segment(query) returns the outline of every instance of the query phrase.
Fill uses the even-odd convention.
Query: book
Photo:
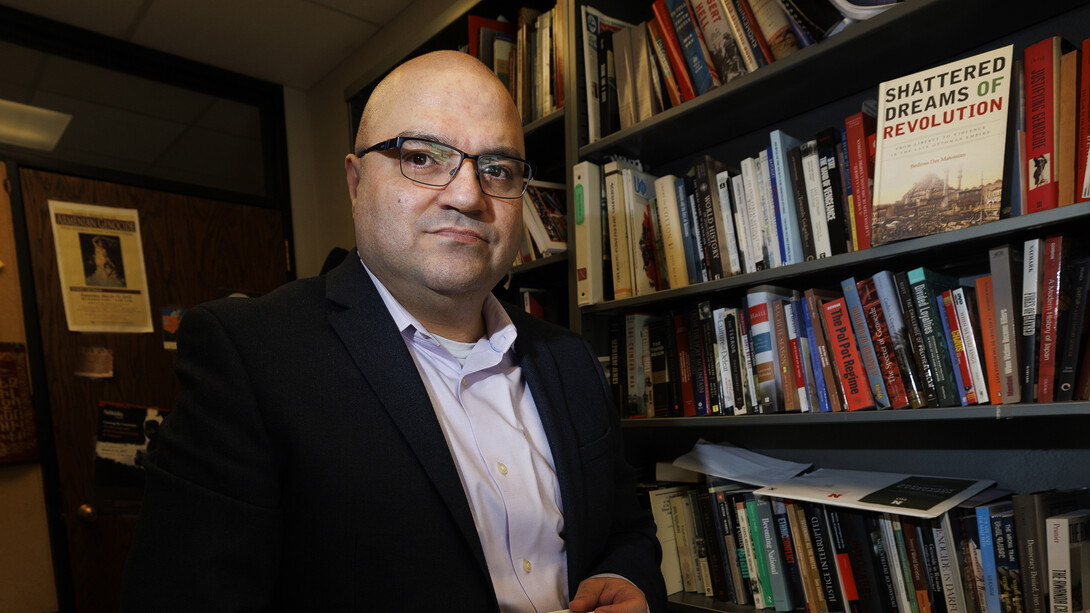
[[[671,289],[689,285],[688,258],[683,235],[675,185],[677,179],[676,175],[664,175],[654,181],[655,205],[659,221],[666,264],[666,278]]]
[[[870,531],[865,519],[867,512],[830,505],[825,508],[834,534],[837,549],[847,560],[846,565],[842,559],[840,565],[844,575],[851,575],[856,598],[852,598],[851,592],[847,590],[849,599],[858,602],[860,611],[869,612],[892,613],[897,611],[896,601],[892,596],[892,592],[887,591],[884,579],[881,575],[876,550],[871,541]]]
[[[1037,398],[1038,375],[1037,371],[1038,357],[1038,337],[1041,320],[1041,289],[1043,282],[1043,241],[1037,237],[1025,241],[1023,255],[1022,288],[1021,293],[1022,315],[1021,342],[1020,349],[1022,402],[1034,402]]]
[[[782,264],[792,264],[804,261],[806,257],[801,230],[802,224],[796,204],[795,192],[789,167],[788,150],[801,146],[802,142],[777,128],[770,133],[771,150],[769,172],[774,181],[773,198],[773,206],[781,240],[782,256]]]
[[[1079,66],[1079,88],[1077,114],[1076,170],[1076,201],[1084,201],[1090,198],[1090,183],[1087,179],[1087,170],[1090,159],[1090,37],[1082,42],[1081,51],[1081,60]]]
[[[893,275],[894,283],[901,308],[907,324],[909,347],[923,385],[923,391],[928,407],[939,407],[939,403],[933,373],[926,350],[922,327],[918,316],[912,291],[907,279],[907,271],[899,271]]]
[[[740,167],[747,208],[752,259],[754,270],[762,270],[772,266],[770,237],[768,233],[758,185],[757,168],[757,158],[750,157],[741,160]]]
[[[688,359],[693,399],[695,403],[695,416],[702,416],[712,414],[711,398],[709,394],[708,363],[708,355],[705,349],[705,335],[704,326],[701,321],[698,307],[694,305],[686,309],[685,314],[687,321]]]
[[[892,408],[907,408],[911,406],[904,381],[905,377],[887,321],[883,302],[878,292],[875,280],[871,277],[855,282],[862,311],[870,336],[881,376]]]
[[[675,532],[673,526],[673,517],[671,499],[684,493],[690,486],[678,485],[657,488],[649,491],[650,507],[656,527],[656,535],[662,550],[662,557],[660,563],[660,567],[666,587],[666,593],[671,594],[684,590],[682,579],[680,561]]]
[[[955,312],[962,344],[964,350],[977,404],[989,402],[989,395],[988,391],[981,345],[979,341],[979,332],[980,324],[977,315],[977,308],[974,288],[960,287],[952,290],[951,296]]]
[[[756,374],[759,412],[764,413],[780,412],[784,410],[786,389],[781,376],[783,365],[777,349],[777,336],[773,324],[773,303],[777,300],[787,300],[791,298],[791,291],[786,288],[768,285],[761,285],[748,289],[746,295],[746,305],[747,319],[750,329],[750,340],[753,350],[754,373]]]
[[[692,516],[691,505],[688,495],[690,487],[680,494],[670,498],[671,514],[683,585],[685,591],[703,593],[703,585],[700,578]]]
[[[589,161],[583,161],[573,166],[573,177],[575,240],[577,305],[584,306],[600,303],[605,300],[600,253],[603,248],[601,206],[603,199],[601,166]]]
[[[764,58],[756,44],[755,40],[749,40],[752,32],[748,30],[736,2],[729,0],[719,0],[728,25],[737,44],[737,49],[747,72],[751,72],[766,64]]]
[[[732,189],[731,204],[741,259],[742,272],[756,272],[758,262],[754,260],[760,252],[751,235],[751,223],[749,219],[750,207],[746,196],[744,180],[740,173],[733,173],[727,171]]]
[[[1072,511],[1090,506],[1090,495],[1086,489],[1070,489],[1066,490],[1046,490],[1024,494],[1015,494],[1011,497],[1014,508],[1014,530],[1017,537],[1017,550],[1022,570],[1022,589],[1027,613],[1045,613],[1050,611],[1048,596],[1050,583],[1047,568],[1047,544],[1046,519],[1051,516]]]
[[[976,396],[969,368],[968,360],[961,337],[961,331],[954,307],[952,296],[952,290],[947,289],[936,297],[937,309],[942,325],[955,379],[957,384],[961,405],[976,404]]]
[[[882,83],[879,87],[871,235],[873,245],[967,227],[999,219],[1002,196],[1013,52],[1013,46],[1008,46]]]
[[[740,242],[737,230],[736,214],[737,208],[734,204],[735,198],[731,172],[727,170],[721,170],[714,176],[717,190],[717,197],[712,199],[715,205],[717,228],[722,228],[726,245],[721,243],[721,249],[725,249],[724,260],[729,263],[723,271],[726,276],[741,274],[745,268],[745,264],[742,260],[742,251],[739,244]]]
[[[1062,234],[1054,234],[1046,237],[1042,253],[1041,318],[1038,349],[1037,390],[1037,402],[1052,402],[1054,398],[1054,389],[1057,367],[1057,352],[1062,340],[1058,336],[1061,318],[1066,311],[1067,242]]]
[[[996,330],[995,312],[991,276],[983,275],[974,280],[975,295],[977,299],[977,315],[979,323],[980,343],[984,364],[989,403],[995,405],[1003,403],[1000,379],[1001,366],[999,358],[999,349],[995,334]]]
[[[899,604],[903,610],[914,611],[920,610],[920,606],[917,600],[917,594],[913,582],[902,530],[897,516],[889,513],[878,514],[878,521],[888,548],[887,553],[889,559],[890,571]]]
[[[775,602],[770,577],[765,543],[762,530],[762,525],[757,512],[757,499],[752,492],[747,492],[739,502],[739,518],[741,522],[743,514],[748,533],[747,542],[753,553],[753,561],[751,573],[755,572],[757,579],[754,595],[756,608],[771,608],[775,606]]]
[[[684,65],[689,75],[695,95],[702,95],[719,84],[718,76],[714,71],[714,65],[709,67],[693,16],[686,0],[664,0],[676,35]]]
[[[821,380],[823,380],[828,406],[827,410],[831,412],[838,412],[844,410],[843,395],[838,374],[833,362],[833,353],[835,349],[825,319],[823,306],[826,302],[837,299],[840,295],[835,292],[811,288],[802,293],[814,337],[811,346],[820,363]]]
[[[720,600],[727,600],[727,589],[728,571],[726,565],[723,542],[719,535],[713,513],[711,496],[705,483],[697,486],[693,492],[692,497],[696,503],[694,507],[694,520],[697,525],[699,539],[703,541],[703,546],[706,553],[702,565],[705,595]]]
[[[1002,611],[1004,606],[1001,604],[994,529],[992,525],[993,517],[1005,511],[1013,511],[1013,503],[1008,499],[975,507],[978,534],[987,610]]]
[[[760,539],[763,547],[769,579],[769,585],[772,592],[773,606],[776,611],[790,611],[795,608],[796,602],[785,566],[784,555],[781,542],[778,536],[776,522],[773,512],[771,499],[763,496],[758,496],[754,499]]]
[[[773,328],[773,337],[776,343],[775,350],[779,365],[776,375],[780,381],[784,411],[793,412],[802,410],[801,397],[805,392],[800,389],[797,363],[795,359],[794,344],[788,324],[790,319],[786,312],[790,303],[789,299],[774,299],[770,306]]]
[[[630,251],[629,224],[622,173],[624,169],[637,169],[626,162],[610,161],[603,168],[603,179],[605,186],[607,204],[610,259],[612,270],[613,299],[618,300],[633,297],[635,293],[634,288],[635,279]]]
[[[742,57],[737,40],[730,25],[723,0],[692,0],[691,6],[716,72],[721,83],[727,83],[749,72]]]
[[[605,31],[615,31],[632,26],[632,24],[616,19],[589,5],[581,6],[582,15],[581,26],[582,33],[584,64],[584,74],[586,81],[587,118],[588,140],[592,143],[601,138],[599,79],[598,36]]]
[[[566,185],[560,183],[546,182],[534,179],[530,181],[522,198],[524,215],[524,220],[539,251],[543,253],[559,253],[567,251]]]
[[[692,362],[690,355],[690,346],[687,314],[679,313],[673,315],[678,367],[678,379],[680,394],[681,416],[688,417],[697,415],[696,399],[693,389]]]
[[[709,280],[705,256],[696,214],[696,206],[694,188],[688,176],[681,176],[675,182],[676,199],[678,203],[679,215],[681,220],[682,234],[688,256],[686,261],[689,265],[689,280],[690,284]]]
[[[651,19],[647,23],[650,44],[654,55],[661,79],[671,107],[681,104],[682,99],[677,77],[674,72],[673,66],[668,55],[665,38],[662,28],[657,19]]]
[[[721,407],[724,414],[742,414],[746,412],[742,395],[741,379],[737,351],[737,337],[728,338],[732,333],[728,334],[727,308],[722,307],[712,310],[712,320],[716,334],[716,347],[718,354],[718,365],[721,372],[720,381],[721,389],[720,396]],[[734,325],[733,321],[729,324]]]
[[[716,175],[723,170],[723,165],[709,156],[705,156],[691,167],[687,174],[691,179],[695,189],[696,217],[701,239],[709,280],[721,279],[729,275],[731,264],[725,250],[726,236],[720,214],[718,187],[715,182]]]
[[[953,278],[922,267],[907,271],[906,277],[912,293],[924,340],[924,347],[933,375],[936,392],[940,406],[960,406],[960,397],[954,371],[954,364],[951,360],[944,334],[936,298],[943,291],[957,287],[957,280]]]
[[[723,547],[726,584],[726,590],[730,601],[739,604],[751,603],[751,591],[743,546],[738,537],[739,533],[736,516],[736,512],[732,495],[746,489],[735,482],[709,476],[707,483],[716,535]]]
[[[1074,611],[1083,611],[1090,607],[1090,508],[1046,517],[1046,530],[1051,613],[1068,613]]]
[[[1057,109],[1058,115],[1056,138],[1056,175],[1058,191],[1057,206],[1067,206],[1076,202],[1076,175],[1077,171],[1076,156],[1077,149],[1076,142],[1079,135],[1078,122],[1079,72],[1081,62],[1080,49],[1073,49],[1062,53],[1060,61],[1058,97]]]
[[[991,274],[993,299],[995,314],[995,332],[999,353],[1001,397],[1004,404],[1021,402],[1021,377],[1019,352],[1021,327],[1021,309],[1015,305],[1020,305],[1021,291],[1021,269],[1020,262],[1015,261],[1010,245],[1002,245],[989,249],[989,269]]]
[[[801,503],[789,500],[785,500],[786,515],[790,531],[790,538],[795,547],[795,556],[801,578],[802,585],[803,599],[808,609],[828,612],[829,608],[822,588],[821,579],[815,548],[808,526],[808,520]]]
[[[870,388],[864,366],[857,347],[847,306],[843,297],[829,301],[823,305],[824,315],[835,364],[841,381],[845,407],[850,411],[874,408],[875,404]]]
[[[1055,167],[1058,123],[1059,79],[1061,48],[1062,42],[1060,36],[1053,36],[1026,47],[1024,54],[1024,83],[1026,102],[1026,116],[1027,148],[1024,162],[1028,178],[1027,195],[1024,212],[1029,213],[1054,208],[1058,205],[1059,192]]]
[[[912,408],[922,408],[929,404],[922,380],[916,371],[917,367],[912,344],[912,336],[906,323],[904,313],[893,273],[887,270],[876,273],[870,280],[880,303],[882,319],[887,330],[893,353],[900,376],[901,384],[905,391],[905,399]]]
[[[801,324],[806,336],[808,347],[803,353],[803,359],[808,360],[807,377],[809,382],[808,391],[813,394],[811,411],[831,412],[833,406],[830,402],[826,368],[831,368],[828,355],[827,342],[821,323],[820,310],[809,297],[799,297],[796,307],[796,311],[801,317]],[[837,395],[835,389],[832,394]]]
[[[1071,281],[1069,294],[1070,306],[1061,334],[1063,340],[1059,361],[1055,401],[1069,401],[1074,399],[1076,374],[1079,358],[1079,349],[1087,345],[1087,302],[1090,289],[1090,258],[1080,258],[1071,262],[1068,273]]]
[[[857,284],[853,276],[841,281],[841,288],[844,293],[844,301],[847,308],[859,353],[862,359],[862,365],[867,378],[870,393],[876,408],[881,409],[887,409],[893,406],[886,384],[878,358],[878,353],[874,345]]]
[[[654,223],[653,203],[655,199],[654,184],[657,177],[634,168],[621,168],[621,176],[625,214],[628,224],[628,253],[634,280],[634,295],[643,296],[665,288],[659,270],[656,249],[656,236],[658,232]]]
[[[771,64],[776,60],[768,43],[749,1],[750,0],[730,0],[731,4],[735,7],[739,15],[745,34],[747,44],[752,48],[758,62],[761,66]]]
[[[845,119],[844,142],[848,157],[847,169],[851,184],[850,209],[852,216],[853,250],[868,249],[871,245],[872,217],[872,185],[874,174],[874,165],[871,158],[869,141],[876,132],[876,118],[870,114],[862,111],[849,116]]]
[[[809,226],[813,237],[814,257],[820,258],[828,257],[833,254],[830,238],[824,196],[824,190],[821,175],[819,158],[816,139],[804,142],[799,151],[803,181],[805,188]]]
[[[708,415],[722,415],[727,408],[732,410],[733,406],[724,408],[722,390],[722,378],[727,372],[722,369],[719,361],[720,355],[712,310],[709,301],[703,300],[697,303],[696,310],[702,334],[701,345],[703,357],[708,411]]]
[[[801,47],[787,15],[777,0],[745,0],[750,6],[754,16],[771,54],[775,60],[780,60],[799,50]]]
[[[651,414],[655,417],[668,417],[680,415],[679,399],[675,393],[677,385],[676,368],[671,368],[670,360],[676,360],[676,350],[673,343],[674,335],[672,319],[655,317],[648,322],[649,353],[651,388],[650,403],[652,409]]]
[[[846,196],[842,187],[840,162],[837,147],[840,140],[840,131],[834,128],[828,128],[817,133],[815,137],[817,148],[819,177],[821,182],[824,210],[831,252],[834,255],[847,252],[851,245],[850,227],[846,217],[843,213]]]
[[[755,171],[757,191],[760,199],[760,208],[766,243],[766,247],[770,262],[770,267],[778,267],[783,265],[785,256],[784,237],[780,219],[776,208],[775,177],[772,167],[772,161],[771,145],[758,152],[757,163],[754,167]]]
[[[817,258],[817,251],[811,215],[807,184],[802,159],[802,145],[788,149],[786,154],[789,180],[793,194],[804,260],[812,260]]]
[[[624,417],[654,417],[653,389],[651,381],[652,371],[651,366],[649,324],[654,316],[644,313],[634,313],[625,314],[625,359],[626,369],[625,374],[627,390],[627,405],[621,410]]]
[[[628,41],[628,28],[615,31],[606,30],[598,35],[598,62],[599,128],[601,135],[608,135],[617,130],[621,121],[620,97],[622,92],[629,83],[630,77],[626,69],[622,75],[623,83],[619,85],[617,71],[617,47],[621,47],[622,52],[626,50]],[[627,111],[631,114],[631,93],[630,89],[624,93]],[[627,54],[622,57],[622,66],[627,68]],[[618,40],[616,46],[614,40],[616,33]]]

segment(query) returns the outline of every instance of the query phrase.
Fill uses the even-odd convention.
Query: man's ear
[[[356,203],[357,192],[360,179],[361,160],[355,155],[350,153],[345,158],[345,168],[347,184],[352,205],[354,206]]]

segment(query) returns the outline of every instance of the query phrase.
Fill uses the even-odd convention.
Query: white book
[[[734,397],[733,378],[730,363],[730,356],[726,330],[725,316],[728,309],[721,307],[713,310],[712,315],[713,326],[716,334],[716,346],[719,358],[718,358],[720,390],[720,406],[723,414],[737,414],[736,401]]]
[[[654,236],[657,231],[654,226],[651,208],[655,199],[655,181],[657,177],[633,168],[623,168],[622,173],[622,181],[628,226],[628,248],[634,282],[633,289],[636,296],[648,295],[656,291],[657,261]]]
[[[769,261],[769,253],[764,234],[764,223],[757,183],[756,158],[751,157],[741,161],[741,167],[746,199],[750,238],[754,270],[761,270],[768,267]]]
[[[960,287],[952,290],[952,297],[958,322],[960,336],[969,366],[973,386],[978,404],[988,404],[990,398],[977,339],[977,333],[970,314],[970,305],[968,304],[964,288]]]
[[[673,524],[671,505],[671,498],[681,495],[686,492],[688,486],[674,486],[656,489],[649,492],[650,506],[656,526],[656,534],[662,550],[662,556],[660,567],[668,595],[684,590],[680,563]]]
[[[731,177],[729,171],[722,171],[714,177],[718,194],[716,215],[718,224],[722,227],[727,244],[719,247],[726,250],[729,257],[729,275],[739,275],[742,271],[740,263],[739,245],[735,229],[734,217],[731,204],[732,196]]]
[[[774,203],[772,199],[771,177],[769,171],[767,150],[763,150],[759,153],[755,167],[757,180],[756,184],[760,201],[760,207],[762,218],[762,230],[764,234],[766,245],[766,251],[769,256],[769,267],[775,268],[781,266],[785,263],[784,256],[780,246],[779,231],[779,223],[776,215]]]
[[[588,131],[589,142],[592,143],[601,138],[600,130],[598,66],[598,37],[601,32],[607,31],[615,31],[632,26],[628,23],[608,16],[591,6],[584,3],[582,7],[582,17],[581,24],[583,45],[584,67],[584,75],[586,82],[586,91]]]
[[[756,267],[753,261],[754,250],[752,246],[749,228],[748,211],[748,205],[745,193],[744,178],[739,174],[730,178],[732,193],[732,206],[738,243],[741,254],[743,272],[756,272]]]
[[[829,235],[824,204],[824,196],[820,174],[820,162],[816,147],[816,140],[810,140],[803,144],[800,151],[802,164],[816,258],[823,258],[832,255],[831,241]]]
[[[793,300],[789,300],[784,303],[784,316],[789,343],[792,353],[797,350],[800,357],[800,362],[797,366],[802,367],[809,362],[809,354],[802,354],[803,348],[802,338],[806,335],[800,335],[798,326],[794,314]],[[785,393],[791,393],[790,389],[794,389],[798,398],[800,407],[802,412],[812,412],[807,390],[811,387],[806,382],[812,379],[812,373],[808,379],[804,371],[802,375],[804,383],[800,388],[796,381],[784,381]],[[800,374],[796,372],[796,378]]]
[[[775,300],[791,300],[791,290],[771,285],[759,285],[746,291],[746,306],[754,355],[753,361],[757,382],[759,413],[781,412],[784,408],[783,395],[789,389],[780,373],[784,372],[781,366],[777,349],[776,334],[772,316],[772,305]],[[794,389],[794,382],[790,382],[790,388]]]
[[[656,198],[655,203],[658,216],[666,265],[666,274],[671,290],[689,285],[688,271],[682,227],[677,204],[676,175],[666,175],[656,179],[654,185]]]
[[[773,199],[774,207],[778,209],[776,218],[783,246],[782,264],[793,264],[805,261],[805,250],[802,242],[798,215],[787,157],[788,150],[800,146],[802,142],[778,129],[770,133],[771,164],[769,170],[770,189],[773,189],[772,178],[775,180]]]
[[[1048,575],[1045,582],[1049,589],[1049,600],[1052,613],[1072,613],[1090,608],[1090,510],[1084,509],[1049,517],[1045,520],[1046,528],[1046,546]]]
[[[699,566],[696,555],[691,522],[690,502],[686,492],[670,499],[675,539],[679,557],[683,582],[685,591],[698,592],[703,593],[703,587],[699,575]]]
[[[611,161],[604,166],[603,173],[606,188],[607,208],[613,288],[613,296],[615,300],[630,298],[634,296],[634,279],[629,249],[628,222],[624,197],[622,174],[623,168],[635,168],[625,162]]]
[[[590,161],[583,161],[573,166],[575,242],[577,289],[577,302],[580,307],[604,302],[602,255],[602,176],[600,166]]]

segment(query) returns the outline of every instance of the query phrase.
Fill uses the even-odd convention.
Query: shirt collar
[[[498,353],[505,353],[511,349],[517,336],[517,332],[513,322],[497,298],[489,292],[485,299],[482,311],[486,327],[485,336],[492,350]],[[385,286],[360,259],[361,264],[371,279],[399,331],[403,333],[414,330],[419,332],[429,341],[438,345],[432,334],[394,297]]]

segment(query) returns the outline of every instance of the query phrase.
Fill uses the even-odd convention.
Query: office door
[[[39,320],[62,503],[61,513],[66,527],[76,612],[113,612],[118,609],[122,569],[135,526],[138,499],[130,489],[103,485],[103,469],[96,467],[96,440],[102,415],[101,402],[170,409],[177,388],[173,370],[174,352],[165,347],[161,309],[183,309],[237,290],[262,294],[285,282],[287,262],[283,222],[279,211],[28,169],[23,168],[20,177]],[[132,209],[138,211],[154,333],[71,332],[67,324],[48,205],[49,200]],[[94,374],[80,356],[94,356],[101,370],[104,358],[112,358],[112,375],[100,378],[76,375],[77,371]]]

